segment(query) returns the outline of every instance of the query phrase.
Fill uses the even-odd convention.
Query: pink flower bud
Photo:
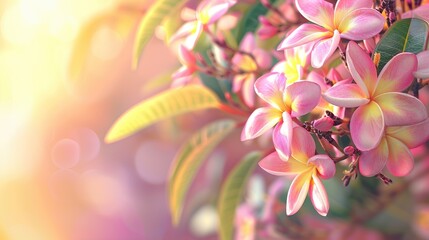
[[[314,121],[313,126],[317,129],[321,131],[329,131],[334,125],[334,121],[329,117],[323,117]]]
[[[356,149],[352,146],[348,146],[344,148],[344,153],[350,156],[354,154],[355,150]]]

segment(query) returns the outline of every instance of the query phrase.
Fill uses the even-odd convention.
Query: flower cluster
[[[295,213],[301,208],[308,192],[316,212],[325,216],[329,210],[328,196],[321,180],[331,178],[335,175],[337,163],[348,160],[350,165],[343,178],[345,185],[349,184],[352,177],[360,174],[367,177],[379,177],[390,183],[389,178],[383,174],[385,167],[392,176],[407,176],[413,168],[413,155],[410,150],[427,141],[429,137],[429,119],[426,107],[418,97],[418,91],[427,84],[429,60],[429,51],[410,52],[402,51],[394,54],[380,68],[380,53],[374,52],[386,30],[398,17],[384,1],[376,7],[372,0],[339,0],[334,4],[324,0],[303,0],[287,1],[276,7],[269,1],[260,1],[269,11],[268,15],[259,17],[260,27],[258,31],[245,33],[236,47],[224,33],[234,28],[236,23],[221,24],[223,18],[235,19],[236,13],[227,14],[237,2],[228,0],[204,1],[196,9],[196,19],[184,24],[173,37],[172,42],[182,39],[178,53],[182,67],[173,75],[175,87],[187,84],[197,71],[232,83],[231,91],[223,92],[226,102],[221,108],[227,112],[247,117],[241,136],[242,142],[262,136],[270,136],[275,152],[269,152],[259,163],[260,167],[271,174],[283,176],[292,176],[293,180],[288,193],[286,211],[289,216]],[[192,50],[203,33],[214,43],[210,48],[207,55]],[[280,35],[286,35],[277,47],[277,52],[259,46],[262,40],[276,39]],[[427,12],[427,4],[408,12],[403,11],[404,18]],[[339,136],[348,137],[348,146],[340,145]]]
[[[258,159],[260,168],[271,174],[284,177],[290,184],[286,199],[286,215],[292,215],[300,211],[308,194],[315,211],[325,217],[329,212],[330,206],[328,198],[329,186],[324,180],[339,177],[344,186],[360,184],[361,179],[377,179],[388,185],[398,177],[409,177],[415,175],[414,166],[417,149],[427,143],[429,138],[429,116],[428,112],[429,58],[428,44],[429,26],[429,1],[403,1],[385,0],[297,0],[269,1],[201,0],[197,6],[192,2],[186,3],[186,22],[168,39],[182,66],[173,74],[172,89],[137,107],[133,117],[145,117],[144,126],[166,117],[201,109],[217,108],[228,116],[228,124],[210,125],[184,146],[175,163],[181,174],[173,168],[171,178],[186,185],[172,188],[173,212],[180,214],[185,193],[203,158],[230,132],[237,128],[241,131],[240,141],[262,150]],[[236,221],[239,239],[250,239],[260,223],[266,223],[256,210],[244,207],[239,209],[243,218]],[[362,217],[359,213],[350,218],[361,223],[375,214],[371,212]],[[134,126],[127,125],[117,131],[119,135],[127,135]],[[390,192],[380,197],[379,206],[394,193]],[[211,90],[200,94],[201,86],[185,86],[199,84]],[[270,208],[274,205],[273,196],[269,196]],[[244,160],[244,169],[251,169]],[[311,240],[313,236],[300,236]],[[270,223],[275,214],[270,214]],[[181,176],[189,172],[190,177]]]

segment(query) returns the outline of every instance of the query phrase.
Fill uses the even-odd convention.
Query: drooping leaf
[[[105,139],[108,144],[122,139],[154,123],[167,118],[189,112],[205,109],[218,107],[219,102],[215,94],[206,88],[198,85],[189,85],[182,88],[172,89],[166,91],[152,97],[134,106],[122,115],[114,124],[109,131]]]
[[[410,52],[416,54],[426,49],[428,38],[428,25],[425,21],[418,19],[404,19],[394,23],[384,35],[377,45],[374,53],[380,54],[380,60],[377,69],[379,73],[385,65],[391,59],[396,55],[402,52]]]
[[[236,123],[232,120],[228,119],[226,120],[220,120],[206,126],[195,134],[181,147],[176,156],[171,167],[169,182],[169,201],[173,222],[176,226],[179,223],[184,203],[185,197],[190,185],[202,163],[213,150],[232,130],[236,128]]]
[[[233,236],[234,223],[235,213],[236,209],[239,204],[243,194],[248,179],[257,163],[261,158],[261,154],[258,152],[252,152],[245,156],[243,160],[232,170],[222,187],[219,199],[218,205],[219,223],[220,223],[219,230],[219,235],[222,240],[232,240]]]
[[[157,0],[154,4],[147,12],[145,16],[142,19],[138,28],[134,45],[133,54],[133,69],[137,68],[139,61],[141,55],[145,47],[153,35],[157,26],[161,24],[165,17],[170,15],[186,2],[186,0]]]

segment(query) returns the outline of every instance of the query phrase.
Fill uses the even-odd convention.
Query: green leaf
[[[418,19],[404,19],[394,23],[384,35],[382,39],[379,42],[376,47],[375,52],[380,54],[380,61],[377,68],[377,71],[380,72],[389,60],[393,58],[396,55],[403,52],[409,52],[417,54],[425,49],[427,44],[428,38],[428,25],[425,21]]]
[[[232,120],[228,119],[226,120],[220,120],[206,126],[198,132],[193,135],[180,149],[175,158],[171,167],[169,182],[169,201],[173,222],[176,226],[179,223],[184,204],[185,196],[189,189],[190,185],[203,161],[213,150],[232,130],[236,128],[236,123]]]
[[[157,0],[154,4],[147,12],[140,23],[136,36],[133,53],[133,68],[136,69],[138,65],[140,57],[145,47],[153,35],[157,26],[161,24],[165,17],[173,13],[182,5],[187,1],[185,0]]]
[[[241,42],[242,39],[247,32],[255,32],[260,23],[259,22],[259,16],[266,15],[268,11],[268,9],[263,6],[259,1],[258,3],[254,5],[245,13],[238,26],[237,27],[238,31],[237,32],[237,42]],[[277,1],[275,0],[274,0],[269,1],[273,4]]]
[[[211,108],[215,108],[219,106],[219,102],[215,94],[206,88],[198,85],[189,85],[182,88],[171,89],[150,98],[134,106],[126,112],[117,120],[109,131],[105,139],[108,144],[122,139],[154,123],[167,118],[189,112]]]
[[[252,152],[245,156],[243,160],[230,173],[222,187],[218,204],[219,219],[220,227],[220,231],[219,235],[222,240],[228,240],[232,239],[233,235],[235,213],[236,209],[239,204],[241,199],[248,179],[257,163],[261,158],[261,153],[257,152]]]
[[[231,86],[231,81],[226,81],[218,80],[217,78],[207,75],[203,73],[199,73],[199,76],[201,81],[204,85],[205,86],[213,91],[218,97],[220,99],[223,101],[226,101],[225,94],[225,92],[231,92],[232,84]]]

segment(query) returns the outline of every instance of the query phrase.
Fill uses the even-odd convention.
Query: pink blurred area
[[[194,206],[192,211],[185,209],[182,225],[174,229],[171,223],[167,200],[166,181],[171,161],[181,142],[189,136],[193,129],[220,115],[204,112],[162,122],[120,142],[108,145],[104,143],[103,139],[109,128],[119,116],[134,104],[160,91],[169,85],[146,84],[152,79],[163,74],[169,74],[177,68],[178,64],[171,52],[160,40],[154,39],[147,47],[137,70],[131,70],[132,46],[137,24],[150,2],[136,0],[36,0],[3,0],[0,4],[0,142],[0,240],[50,240],[189,239],[215,239],[216,222],[215,207],[207,204],[214,199],[214,190],[218,189],[222,170],[241,156],[226,155],[225,150],[219,150],[213,154],[191,190],[191,195],[198,196],[186,204]],[[232,158],[227,165],[223,164],[226,157]],[[240,137],[236,134],[231,137],[234,142]],[[197,193],[196,189],[209,189]]]

